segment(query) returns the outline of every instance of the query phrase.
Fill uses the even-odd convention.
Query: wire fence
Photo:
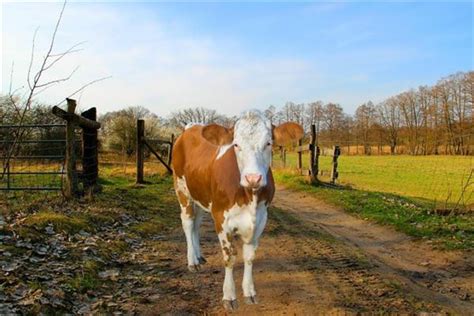
[[[318,143],[321,148],[329,149],[336,145],[340,146],[342,154],[347,155],[389,155],[393,154],[404,155],[467,155],[474,156],[474,132],[456,136],[456,144],[451,143],[442,137],[426,139],[419,137],[421,139],[413,140],[411,144],[405,139],[399,140],[391,145],[384,139],[375,140],[371,139],[365,141],[361,140],[324,137],[319,137]],[[463,153],[458,147],[462,145],[464,149]]]
[[[23,191],[61,191],[62,187],[62,177],[64,173],[64,168],[65,140],[64,136],[65,124],[30,124],[28,125],[0,125],[0,159],[2,162],[2,170],[0,174],[0,191],[4,192]],[[22,135],[21,139],[18,135]]]
[[[348,154],[341,145],[342,152],[338,160],[338,177],[336,183],[363,190],[391,193],[403,196],[418,198],[430,203],[434,209],[461,209],[470,211],[474,210],[474,156],[450,155],[378,155]],[[280,151],[275,151],[273,155],[273,165],[275,169],[290,172],[297,174],[298,166],[298,154],[295,148],[289,147],[283,155]],[[320,148],[318,179],[324,182],[330,181],[332,166],[333,148],[326,146]],[[303,169],[309,169],[309,153],[303,153],[302,160]]]

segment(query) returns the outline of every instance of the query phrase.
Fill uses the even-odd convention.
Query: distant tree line
[[[273,106],[268,107],[265,113],[275,123],[290,121],[300,122],[308,132],[310,124],[315,124],[319,143],[329,146],[336,145],[346,146],[352,152],[368,154],[385,152],[383,148],[388,148],[390,154],[403,153],[417,155],[439,154],[472,155],[474,150],[474,71],[465,73],[461,72],[442,79],[434,86],[421,86],[391,97],[377,104],[370,101],[360,105],[352,116],[345,113],[339,104],[331,103],[325,104],[321,101],[304,104],[286,103],[280,110]]]
[[[346,153],[367,155],[384,153],[420,155],[437,154],[470,155],[474,154],[474,71],[457,73],[440,80],[433,86],[421,86],[388,98],[377,104],[369,101],[357,107],[353,116],[344,112],[342,107],[337,103],[317,101],[305,104],[301,103],[288,102],[281,107],[270,105],[264,110],[264,114],[275,124],[291,121],[300,123],[309,134],[311,124],[315,124],[319,145],[326,146],[340,145]],[[145,119],[146,135],[150,138],[168,138],[171,133],[179,134],[187,123],[217,123],[231,127],[237,118],[223,115],[215,110],[198,107],[191,107],[174,112],[165,118],[159,117],[144,107],[135,106],[117,111],[108,112],[98,118],[103,123],[100,132],[103,148],[132,156],[135,151],[136,135],[136,119]],[[28,122],[51,122],[55,120],[50,114],[48,106],[34,105],[29,114]],[[15,114],[7,98],[1,98],[0,117],[3,122],[14,122]]]

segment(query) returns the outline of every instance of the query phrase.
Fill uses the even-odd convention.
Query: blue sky
[[[306,102],[320,100],[340,103],[348,113],[353,113],[357,106],[369,100],[376,102],[412,87],[434,84],[441,77],[460,71],[473,70],[473,2],[370,2],[254,3],[245,2],[209,3],[108,2],[94,3],[72,1],[68,5],[57,40],[57,52],[62,51],[77,42],[85,41],[84,50],[67,58],[50,72],[47,79],[59,78],[80,65],[73,79],[48,90],[39,97],[42,102],[55,103],[88,81],[108,75],[113,78],[90,87],[79,97],[82,107],[97,106],[101,113],[131,105],[142,105],[161,115],[189,106],[202,106],[216,109],[228,114],[237,114],[248,108],[264,108],[270,104],[281,106],[287,101]],[[12,61],[14,65],[13,87],[24,85],[34,29],[40,25],[37,42],[38,62],[44,51],[61,3],[52,1],[33,3],[5,2],[2,7],[2,90],[8,90]]]

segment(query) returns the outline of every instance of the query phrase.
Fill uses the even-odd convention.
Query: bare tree
[[[326,132],[328,140],[332,142],[339,140],[340,137],[344,128],[345,122],[345,116],[342,107],[338,104],[333,103],[329,103],[324,106],[323,111],[323,126]]]
[[[273,105],[271,105],[266,108],[268,109],[265,109],[264,114],[272,123],[276,123],[275,119],[276,117],[277,111],[275,106]]]
[[[204,107],[196,107],[192,108],[188,108],[175,112],[170,115],[170,125],[183,129],[189,123],[209,124],[210,123],[220,123],[224,125],[229,125],[229,120],[222,115],[218,114],[216,110],[203,108]]]
[[[98,120],[102,123],[101,134],[101,138],[106,148],[112,150],[119,151],[126,155],[130,156],[135,152],[136,146],[136,129],[138,119],[145,119],[145,135],[151,139],[159,137],[161,133],[161,127],[162,125],[158,117],[147,109],[140,106],[133,106],[119,111],[109,112],[101,116]]]
[[[401,115],[399,106],[395,97],[391,97],[378,105],[377,107],[379,115],[379,118],[381,125],[384,129],[386,135],[386,139],[388,140],[390,148],[390,152],[392,155],[396,153],[396,149],[399,142],[399,133],[401,122]]]
[[[59,14],[45,55],[41,61],[38,70],[34,71],[33,68],[35,56],[35,46],[38,29],[35,30],[32,41],[32,49],[27,74],[27,87],[23,94],[23,98],[17,96],[26,88],[22,87],[12,90],[13,84],[12,80],[13,76],[13,64],[10,79],[10,88],[7,96],[16,116],[14,121],[20,126],[14,133],[13,141],[3,162],[3,168],[2,177],[3,177],[9,165],[10,161],[19,141],[24,135],[26,131],[20,127],[24,122],[27,117],[27,114],[31,109],[35,97],[46,90],[70,79],[78,69],[76,66],[66,77],[54,79],[47,81],[43,81],[45,74],[50,71],[60,61],[65,57],[81,50],[80,46],[83,42],[75,44],[65,51],[58,53],[53,52],[55,46],[56,38],[63,16],[66,7],[67,1],[64,1]],[[68,96],[71,97],[80,92],[92,84],[110,78],[104,77],[92,81],[84,85]],[[58,105],[63,103],[66,98],[64,98]]]
[[[355,114],[356,132],[358,133],[359,139],[361,139],[363,143],[364,149],[364,154],[369,155],[371,154],[371,147],[370,145],[372,128],[376,121],[376,112],[375,107],[371,101],[367,102],[369,103],[365,103],[358,107]]]
[[[317,101],[315,102],[309,103],[306,107],[306,124],[309,126],[313,124],[314,124],[316,129],[316,133],[319,134],[320,131],[324,113],[323,108],[323,102],[321,101]]]

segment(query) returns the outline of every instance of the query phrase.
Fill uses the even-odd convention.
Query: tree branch
[[[77,66],[68,76],[63,78],[50,81],[43,84],[38,84],[37,83],[36,88],[42,88],[48,86],[52,84],[54,84],[69,80],[72,76],[79,68],[79,66]]]
[[[43,70],[44,71],[45,71],[52,67],[53,65],[59,61],[65,56],[69,54],[75,53],[83,50],[82,48],[80,49],[74,49],[86,42],[84,41],[82,42],[80,42],[74,45],[64,52],[59,54],[51,55],[48,57],[58,57],[52,61],[48,66],[47,64]]]
[[[70,98],[82,91],[86,88],[98,82],[106,80],[111,78],[113,76],[107,76],[97,79],[93,80],[84,85],[80,88],[75,91],[71,94],[66,97],[66,99],[65,99],[54,105],[55,106],[59,106],[65,102],[67,98]]]
[[[34,59],[35,44],[36,38],[37,33],[39,29],[39,27],[38,26],[35,30],[33,37],[32,43],[32,47],[30,61],[28,69],[27,78],[27,82],[30,89],[30,90],[32,89],[31,80],[30,82],[31,71]]]

